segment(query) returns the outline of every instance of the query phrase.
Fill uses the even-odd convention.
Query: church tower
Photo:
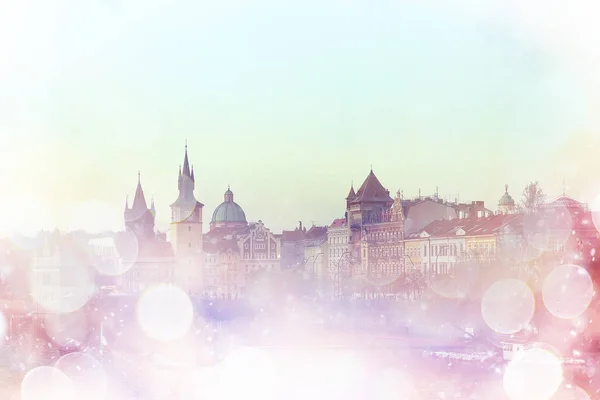
[[[154,228],[155,222],[154,204],[152,203],[151,209],[148,209],[141,183],[140,173],[138,171],[138,181],[132,206],[130,209],[127,200],[126,201],[124,213],[124,219],[126,231],[134,234],[139,242],[143,242],[153,240],[155,236]]]
[[[202,282],[203,254],[202,215],[203,204],[196,200],[194,195],[195,183],[193,168],[190,168],[186,143],[183,167],[179,169],[178,182],[179,195],[176,201],[170,206],[172,211],[171,226],[171,243],[177,260],[176,279],[178,283],[183,289],[195,292],[200,290]]]

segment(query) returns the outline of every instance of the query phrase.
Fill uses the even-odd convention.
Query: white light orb
[[[54,367],[44,366],[40,366],[29,371],[24,377],[21,384],[21,400],[78,400],[71,380],[62,372]]]
[[[593,282],[588,272],[583,268],[576,265],[563,265],[554,269],[545,279],[542,289],[542,295],[545,306],[554,316],[564,319],[572,319],[577,317],[586,311],[592,299],[594,292]]]
[[[489,287],[482,298],[481,309],[482,315],[484,320],[489,327],[495,331],[502,334],[512,334],[520,331],[526,327],[530,322],[533,316],[535,308],[535,301],[534,296],[530,288],[522,281],[515,279],[504,279],[496,282]]]
[[[193,306],[189,297],[184,291],[175,286],[165,284],[152,287],[144,292],[138,301],[137,308],[137,320],[140,327],[147,336],[153,339],[161,341],[171,341],[179,339],[187,334],[193,321]]]
[[[580,387],[575,385],[565,384],[560,387],[556,393],[552,398],[552,400],[590,400],[590,397],[586,391]]]
[[[71,381],[78,399],[101,400],[105,399],[107,392],[108,383],[106,374],[102,366],[94,357],[89,354],[80,352],[75,352],[64,355],[56,362],[55,367],[67,376]]]
[[[503,382],[505,391],[508,396],[511,400],[549,400],[556,393],[563,381],[563,373],[561,360],[554,354],[546,349],[537,348],[527,350],[508,364],[505,370]]]
[[[83,307],[96,292],[96,288],[91,268],[85,265],[64,264],[49,269],[44,266],[34,266],[31,271],[30,276],[30,288],[31,294],[36,303],[46,310],[50,312],[59,314],[72,312]]]

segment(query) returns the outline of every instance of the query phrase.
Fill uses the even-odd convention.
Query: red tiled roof
[[[331,228],[335,228],[343,226],[346,224],[346,219],[344,218],[337,218],[339,219],[335,219],[330,226]]]
[[[352,202],[379,202],[392,203],[393,199],[390,197],[389,193],[382,185],[378,179],[375,175],[371,169],[369,174],[357,192],[356,196]]]
[[[522,214],[514,214],[512,215],[495,215],[483,218],[470,218],[460,219],[442,220],[434,221],[418,232],[410,235],[409,238],[417,238],[422,232],[426,232],[432,237],[446,237],[455,235],[460,228],[464,231],[466,236],[488,235],[500,233],[505,227],[515,227],[522,222]]]
[[[546,208],[555,208],[559,207],[570,208],[583,208],[584,204],[568,196],[564,195],[562,195],[553,201],[549,203],[544,206]]]

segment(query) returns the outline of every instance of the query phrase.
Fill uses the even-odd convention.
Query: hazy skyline
[[[600,29],[593,17],[599,6],[590,1],[488,1],[484,7],[473,1],[308,1],[283,4],[273,1],[224,2],[212,3],[187,0],[133,1],[108,0],[37,2],[32,0],[0,5],[0,234],[15,230],[28,232],[42,228],[121,228],[125,195],[133,196],[139,169],[147,199],[155,197],[158,227],[163,229],[170,216],[169,206],[177,196],[177,168],[183,161],[185,138],[196,176],[196,198],[205,204],[204,219],[207,224],[229,183],[249,220],[262,219],[271,230],[292,229],[298,222],[327,224],[344,214],[345,198],[352,180],[358,188],[371,168],[392,193],[401,188],[407,197],[433,193],[438,185],[441,197],[482,200],[494,211],[506,183],[517,201],[527,181],[538,180],[550,198],[560,195],[564,177],[569,195],[590,202],[600,191],[596,109],[600,83]]]

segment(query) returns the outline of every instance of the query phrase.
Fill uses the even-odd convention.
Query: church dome
[[[211,225],[216,227],[223,226],[233,226],[246,225],[247,223],[245,213],[240,205],[233,201],[233,192],[228,188],[224,195],[224,200],[214,211],[212,216]]]
[[[508,185],[505,185],[505,192],[504,194],[499,201],[499,206],[514,206],[515,204],[515,202],[513,198],[509,195],[508,190]]]

